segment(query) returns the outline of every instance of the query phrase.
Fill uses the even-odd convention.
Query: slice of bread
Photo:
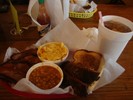
[[[77,50],[74,54],[74,63],[82,63],[80,64],[85,65],[81,67],[86,67],[88,69],[96,71],[98,70],[102,56],[101,54],[93,51],[89,51],[81,49],[82,50]]]

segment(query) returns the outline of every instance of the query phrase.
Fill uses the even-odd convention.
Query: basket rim
[[[88,14],[93,13],[94,14],[97,10],[97,8],[95,9],[91,12],[83,12],[85,13],[80,12],[76,12],[72,11],[68,13],[80,14]]]
[[[84,13],[74,12],[69,12],[69,17],[72,18],[76,18],[87,19],[92,17],[97,10],[97,8],[91,12]]]

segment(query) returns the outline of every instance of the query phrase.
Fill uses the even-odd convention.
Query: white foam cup
[[[99,23],[98,30],[99,32],[98,36],[99,50],[102,54],[106,54],[110,59],[111,57],[114,61],[118,61],[117,60],[121,54],[127,44],[132,37],[133,35],[133,22],[125,18],[119,16],[111,15],[106,15],[108,16],[103,16],[101,21],[101,19],[99,19]],[[124,33],[113,31],[109,29],[104,26],[103,22],[108,21],[110,20],[114,21],[119,22],[127,26],[131,29],[131,32]]]

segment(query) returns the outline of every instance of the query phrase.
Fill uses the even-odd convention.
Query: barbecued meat
[[[67,73],[73,77],[75,77],[83,82],[87,84],[90,84],[96,80],[98,80],[98,77],[97,77],[99,74],[99,72],[92,70],[82,67],[83,66],[85,66],[79,63],[68,62],[67,65],[66,63],[63,70]]]
[[[74,91],[74,93],[78,95],[79,96],[86,96],[88,95],[87,90],[88,90],[88,86],[92,84],[93,82],[98,80],[99,78],[100,71],[99,73],[98,71],[99,67],[102,56],[101,54],[95,52],[91,52],[86,50],[79,50],[75,52],[73,56],[74,60],[73,61],[69,61],[65,62],[61,65],[62,70],[63,68],[64,75],[64,79],[62,85],[62,86],[65,85],[65,86],[67,85],[71,85]]]
[[[0,79],[4,80],[3,76],[4,78],[5,76],[5,81],[9,76],[10,80],[16,80],[11,82],[16,82],[20,80],[22,78],[24,78],[29,68],[33,65],[41,61],[39,59],[37,56],[37,49],[28,49],[30,50],[26,50],[22,52],[14,54],[11,56],[11,59],[4,63],[0,65],[0,75],[2,75],[2,77]]]
[[[19,61],[19,60],[24,58],[24,57],[32,55],[33,56],[37,56],[37,49],[36,48],[34,49],[30,49],[23,51],[20,53],[16,53],[11,56],[11,58],[14,62],[15,60]]]
[[[88,95],[87,91],[88,87],[88,85],[82,82],[82,81],[75,77],[70,75],[70,74],[64,71],[64,75],[66,76],[66,80],[63,82],[69,82],[69,83],[72,87],[74,91],[75,94],[79,96],[87,96]]]

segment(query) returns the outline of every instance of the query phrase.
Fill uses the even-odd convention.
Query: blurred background
[[[29,0],[12,0],[10,1],[14,4],[28,4],[29,2]],[[8,4],[8,0],[0,0],[0,3],[3,4]]]
[[[106,3],[111,4],[109,3],[118,4],[124,4],[125,2],[126,1],[128,2],[133,0],[88,0],[89,1],[94,1],[96,3]],[[11,0],[13,4],[28,4],[29,0]],[[7,1],[9,0],[0,0],[1,5],[2,4],[4,4],[9,3]]]

